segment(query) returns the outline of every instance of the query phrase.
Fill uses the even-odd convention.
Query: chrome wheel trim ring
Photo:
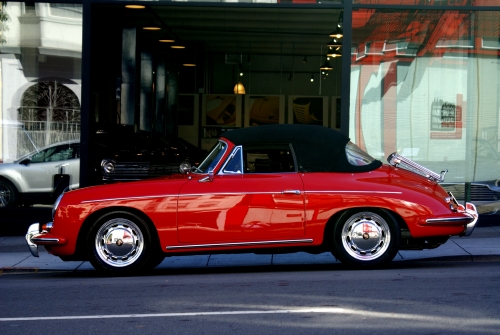
[[[361,261],[369,261],[374,260],[382,256],[388,249],[391,239],[390,229],[388,223],[380,216],[371,212],[360,212],[350,217],[344,224],[341,237],[344,250],[352,257]]]
[[[98,231],[95,237],[95,248],[97,255],[101,261],[113,267],[125,267],[131,265],[141,256],[144,246],[144,238],[142,233],[138,226],[133,222],[127,219],[121,218],[115,218],[104,223]]]
[[[0,207],[6,207],[10,199],[10,191],[6,186],[0,185]]]

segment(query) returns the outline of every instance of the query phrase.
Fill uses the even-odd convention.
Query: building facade
[[[499,200],[500,156],[500,0],[419,1],[415,0],[293,1],[108,1],[86,0],[63,3],[2,1],[0,12],[0,167],[13,164],[54,144],[80,142],[78,158],[52,148],[39,162],[47,165],[41,178],[49,183],[20,181],[23,171],[14,178],[0,175],[0,196],[17,192],[16,197],[20,204],[26,191],[41,194],[55,193],[60,175],[69,175],[69,184],[78,187],[99,183],[100,158],[93,148],[96,134],[112,125],[125,125],[136,131],[182,138],[201,149],[209,149],[221,132],[236,128],[273,123],[308,123],[339,129],[374,157],[385,162],[387,155],[396,151],[438,172],[449,169],[444,185],[462,198],[475,197],[486,213],[495,211]],[[79,174],[69,173],[71,166],[76,164]]]

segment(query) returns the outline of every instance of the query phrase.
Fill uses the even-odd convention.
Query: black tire
[[[19,193],[16,187],[9,181],[4,179],[0,179],[0,207],[12,208],[17,206],[19,202]]]
[[[400,229],[397,220],[389,213],[383,210],[369,209],[354,209],[347,211],[339,218],[334,227],[333,232],[333,248],[332,253],[337,259],[346,264],[355,268],[364,269],[380,267],[392,261],[398,252],[400,240]]]
[[[146,223],[143,219],[131,213],[120,211],[105,214],[96,220],[89,231],[86,242],[90,262],[96,270],[109,274],[130,274],[148,270],[159,264],[159,259],[163,259],[157,242]],[[104,242],[107,239],[108,243]]]

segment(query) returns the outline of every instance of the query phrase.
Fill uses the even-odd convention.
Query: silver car
[[[80,145],[79,141],[68,141],[54,144],[24,156],[13,162],[0,164],[0,207],[14,207],[20,204],[51,204],[58,195],[67,187],[73,189],[79,187],[80,160]]]

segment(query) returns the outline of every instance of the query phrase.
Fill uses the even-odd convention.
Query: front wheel
[[[0,179],[0,207],[16,207],[18,203],[19,199],[19,194],[16,188],[12,183],[7,180]]]
[[[400,237],[400,229],[396,220],[387,211],[370,209],[368,210],[349,210],[342,215],[337,222],[333,230],[334,237],[332,254],[342,262],[358,268],[372,268],[383,265],[391,261],[397,253],[399,247]]]
[[[87,239],[87,245],[90,257],[91,264],[99,271],[116,274],[126,274],[139,271],[139,270],[152,268],[152,262],[156,263],[156,253],[158,248],[146,222],[135,215],[125,212],[114,212],[103,216],[96,221],[90,230]]]

